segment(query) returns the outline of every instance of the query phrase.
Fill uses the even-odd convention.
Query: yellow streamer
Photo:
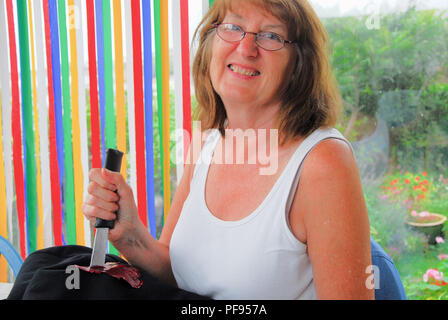
[[[161,32],[162,73],[162,89],[163,121],[163,151],[164,155],[163,170],[164,174],[163,179],[164,193],[164,219],[166,220],[170,207],[171,197],[170,174],[170,101],[169,97],[170,93],[169,82],[170,78],[169,61],[169,52],[168,7],[168,1],[160,1],[160,8]]]
[[[69,17],[68,21],[69,27],[70,49],[71,96],[72,118],[72,130],[73,152],[73,160],[75,196],[76,243],[79,245],[85,245],[84,226],[84,217],[81,208],[83,200],[83,172],[81,160],[80,124],[79,113],[79,95],[78,72],[76,33],[76,8],[74,4],[74,0],[68,0],[68,5]]]
[[[36,147],[35,149],[36,167],[37,205],[38,211],[37,232],[37,236],[36,249],[39,250],[44,248],[43,225],[43,215],[42,184],[41,171],[39,143],[39,123],[37,105],[37,92],[36,75],[35,60],[34,39],[33,22],[32,13],[31,0],[28,0],[29,22],[31,58],[32,66],[32,94],[33,114],[35,142]]]
[[[125,102],[123,60],[122,22],[121,5],[121,0],[114,0],[113,3],[114,25],[115,53],[115,64],[116,86],[116,112],[117,142],[117,148],[124,152],[123,163],[127,164],[126,155],[127,148],[126,135],[126,111]],[[127,166],[128,165],[122,165],[121,172],[125,180],[127,180]]]
[[[0,235],[7,239],[8,238],[7,231],[7,217],[6,196],[5,177],[3,153],[3,140],[2,133],[3,135],[2,122],[1,92],[0,94]],[[0,282],[7,282],[7,262],[5,258],[0,255]]]

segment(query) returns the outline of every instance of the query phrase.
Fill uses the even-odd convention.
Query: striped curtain
[[[1,0],[0,5],[0,42],[4,48],[0,53],[0,234],[12,243],[23,258],[36,250],[56,245],[74,244],[92,246],[92,228],[80,210],[89,182],[89,169],[103,166],[106,148],[116,148],[125,152],[122,173],[134,191],[141,219],[153,236],[157,237],[170,208],[172,181],[170,172],[175,168],[176,186],[182,176],[183,166],[191,135],[191,101],[189,7],[193,1],[183,0]],[[0,283],[8,280],[6,261],[0,255]],[[160,190],[163,203],[159,221],[156,212],[156,190]],[[170,120],[174,121],[176,140],[170,142]],[[213,0],[202,0],[202,9],[207,11]],[[176,160],[170,157],[171,148],[175,148]],[[159,187],[154,178],[158,173],[161,178]],[[108,251],[118,253],[111,245]],[[172,11],[169,19],[169,4]]]

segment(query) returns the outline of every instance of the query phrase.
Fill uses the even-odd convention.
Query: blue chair
[[[377,270],[379,274],[379,279],[374,270],[375,280],[375,300],[406,300],[406,294],[399,274],[392,259],[388,256],[380,245],[372,238],[371,239],[372,265],[377,267]]]
[[[4,237],[0,236],[0,254],[4,256],[11,268],[13,272],[15,277],[17,277],[17,275],[23,263],[23,260],[13,246]]]

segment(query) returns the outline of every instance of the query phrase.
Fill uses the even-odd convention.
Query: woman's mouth
[[[260,72],[256,70],[252,70],[244,68],[243,67],[231,64],[229,64],[228,67],[232,72],[245,76],[253,77],[261,75],[260,74]]]

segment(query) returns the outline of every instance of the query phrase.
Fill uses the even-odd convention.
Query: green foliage
[[[359,134],[352,134],[352,125],[357,123],[352,118],[356,119],[366,115],[370,117],[379,116],[388,122],[390,133],[392,163],[406,166],[415,171],[433,169],[440,173],[446,172],[448,161],[448,95],[447,91],[448,81],[448,21],[444,16],[447,12],[425,11],[418,11],[413,7],[405,12],[382,16],[380,20],[380,29],[370,29],[366,27],[365,17],[349,17],[325,19],[324,23],[330,36],[333,47],[332,64],[342,93],[345,109],[340,128],[347,128],[347,136],[359,139]]]
[[[365,187],[365,196],[367,208],[369,215],[370,224],[372,237],[379,243],[393,260],[397,260],[404,255],[415,254],[424,250],[427,246],[427,241],[425,237],[418,233],[408,228],[405,222],[408,215],[408,209],[400,203],[390,201],[381,197],[377,187]]]
[[[448,245],[444,243],[431,248],[419,254],[411,255],[401,258],[396,264],[400,274],[403,275],[402,280],[408,300],[448,300],[448,285],[441,285],[442,283],[438,285],[433,284],[433,281],[429,280],[425,283],[424,276],[430,269],[435,269],[443,274],[444,281],[447,282],[448,268],[448,260],[440,255],[446,254],[448,251]]]

